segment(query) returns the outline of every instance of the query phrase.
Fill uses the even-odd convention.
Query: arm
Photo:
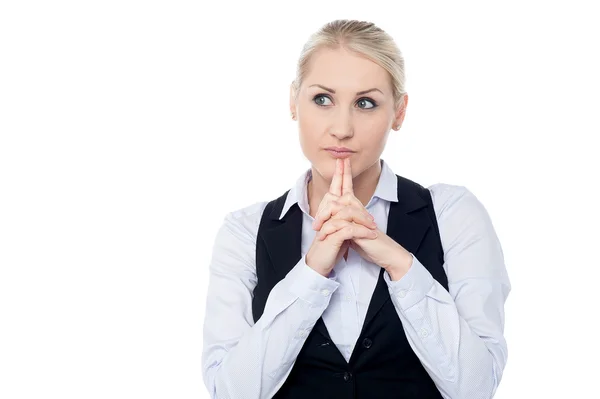
[[[202,358],[203,378],[212,399],[246,399],[271,398],[284,383],[307,336],[328,305],[332,294],[339,285],[334,278],[326,278],[306,265],[304,256],[292,270],[271,290],[262,317],[254,324],[252,312],[252,293],[257,282],[255,262],[256,237],[261,211],[248,215],[228,213],[216,237],[212,256],[204,326],[204,345]]]
[[[504,325],[504,304],[511,287],[506,271],[501,246],[486,210],[474,195],[464,187],[440,184],[433,187],[434,201],[444,252],[446,274],[448,278],[449,291],[445,291],[413,254],[412,265],[404,276],[393,282],[388,274],[384,274],[392,300],[401,319],[408,341],[444,397],[452,399],[465,399],[492,398],[501,379],[507,358],[507,346],[503,335]]]

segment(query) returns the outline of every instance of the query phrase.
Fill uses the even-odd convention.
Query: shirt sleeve
[[[261,211],[248,215],[238,213],[228,213],[216,237],[209,269],[210,273],[203,333],[203,349],[202,360],[203,378],[211,398],[246,399],[271,398],[284,383],[308,335],[328,305],[332,294],[339,285],[335,276],[325,277],[306,265],[304,255],[284,279],[270,291],[262,317],[255,324],[252,312],[252,302],[253,290],[257,282],[255,262],[256,237]],[[253,219],[249,224],[249,215]]]
[[[487,211],[474,194],[464,187],[444,184],[431,186],[445,259],[444,267],[448,278],[448,292],[437,282],[413,254],[413,262],[407,273],[397,281],[392,281],[386,272],[384,276],[394,305],[401,320],[410,345],[442,394],[444,398],[465,399],[492,398],[500,382],[507,359],[507,347],[504,335],[504,305],[511,288],[505,266],[502,249]]]

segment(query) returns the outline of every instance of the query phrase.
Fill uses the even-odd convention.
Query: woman
[[[404,90],[404,59],[391,37],[370,22],[339,20],[325,25],[304,47],[290,92],[290,112],[298,124],[301,147],[311,166],[286,193],[276,199],[255,204],[228,214],[216,237],[211,264],[204,334],[203,377],[212,398],[359,398],[492,398],[499,384],[507,358],[507,347],[503,336],[504,304],[510,288],[499,241],[484,207],[466,187],[439,183],[426,188],[394,173],[381,158],[390,129],[400,130],[409,98]]]

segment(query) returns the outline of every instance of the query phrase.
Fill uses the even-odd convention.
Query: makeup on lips
[[[335,158],[341,158],[341,159],[349,157],[355,152],[345,147],[328,147],[324,149]]]

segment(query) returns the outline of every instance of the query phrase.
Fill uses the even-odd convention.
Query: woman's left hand
[[[350,245],[363,259],[378,265],[386,270],[395,280],[406,273],[412,262],[412,255],[404,248],[380,229],[376,228],[377,237],[373,239],[353,239]],[[354,196],[349,157],[344,160],[344,169],[342,185],[342,192],[344,193],[337,202],[347,207],[351,207],[358,208],[361,212],[365,212],[366,210],[360,201]],[[335,224],[329,222],[327,231],[321,228],[324,222],[330,219],[337,219],[336,214],[342,211],[331,205],[327,207],[333,209],[324,209],[316,215],[314,225],[316,230],[318,230],[317,239],[324,240],[328,235],[337,231]]]
[[[378,236],[374,239],[354,239],[349,246],[356,251],[363,259],[378,265],[388,271],[390,275],[404,275],[412,263],[412,256],[408,251],[386,234],[378,229],[376,229]]]

